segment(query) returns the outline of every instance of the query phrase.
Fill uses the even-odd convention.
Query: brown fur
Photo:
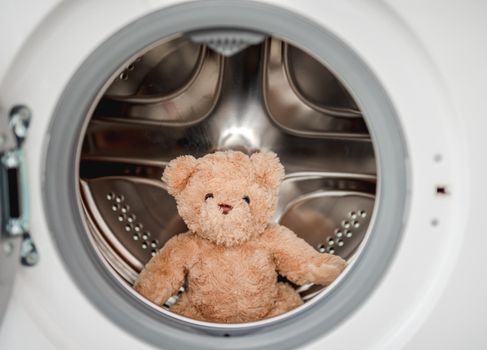
[[[300,297],[289,285],[277,282],[278,273],[297,284],[313,283],[328,285],[341,273],[347,263],[340,257],[319,253],[286,227],[268,224],[277,206],[278,190],[285,171],[276,155],[271,152],[253,154],[250,158],[241,152],[227,151],[207,155],[199,159],[189,156],[179,157],[169,163],[163,176],[169,191],[176,199],[179,213],[186,223],[190,231],[173,237],[144,268],[135,284],[135,289],[154,303],[161,305],[180,288],[186,278],[188,282],[188,288],[177,303],[170,308],[174,312],[195,319],[223,323],[235,323],[255,321],[284,313],[302,304]],[[223,205],[232,206],[231,210],[226,213]],[[244,200],[245,195],[250,199],[250,204]]]

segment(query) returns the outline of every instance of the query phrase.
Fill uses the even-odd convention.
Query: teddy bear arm
[[[300,238],[293,232],[287,228],[282,226],[275,226],[267,237],[269,246],[272,252],[277,271],[294,283],[301,285],[308,283],[327,285],[334,281],[346,266],[346,262],[341,258],[337,256],[324,253],[320,253],[311,247],[307,242]]]
[[[182,235],[178,235],[169,240],[164,246],[149,262],[140,274],[134,285],[135,290],[148,299],[156,304],[161,305],[165,303],[169,297],[175,294],[179,289],[183,283],[187,272],[187,267],[191,260],[191,256],[187,253],[194,250],[187,238]]]

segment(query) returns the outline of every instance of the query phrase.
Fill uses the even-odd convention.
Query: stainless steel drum
[[[286,176],[280,191],[279,207],[274,220],[289,227],[319,251],[339,255],[350,261],[359,253],[370,231],[369,223],[374,209],[376,189],[376,164],[373,145],[364,119],[356,103],[337,77],[322,64],[301,49],[273,37],[263,37],[247,46],[236,43],[215,41],[207,45],[188,36],[178,35],[162,41],[136,56],[114,75],[100,94],[99,102],[93,107],[83,143],[80,167],[80,186],[82,202],[94,245],[122,283],[132,284],[143,266],[170,237],[185,230],[185,226],[177,213],[174,199],[168,195],[160,178],[167,162],[180,155],[187,154],[198,156],[217,150],[234,149],[249,153],[259,150],[273,150],[278,154],[286,169]],[[326,293],[322,286],[297,286],[305,301]]]

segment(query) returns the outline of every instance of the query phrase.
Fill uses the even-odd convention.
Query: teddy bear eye
[[[210,199],[208,198],[213,198],[214,197],[213,193],[207,193],[205,196],[205,200]]]
[[[250,203],[250,199],[249,196],[244,196],[243,199],[248,205]]]

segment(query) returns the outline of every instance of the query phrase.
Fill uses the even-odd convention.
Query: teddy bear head
[[[192,156],[181,156],[169,162],[165,169],[162,179],[165,183],[170,194],[175,197],[179,214],[192,232],[219,245],[232,246],[249,240],[263,232],[271,219],[277,207],[279,185],[284,175],[284,169],[276,154],[271,152],[259,152],[248,156],[241,152],[235,151],[219,151],[197,159]]]

